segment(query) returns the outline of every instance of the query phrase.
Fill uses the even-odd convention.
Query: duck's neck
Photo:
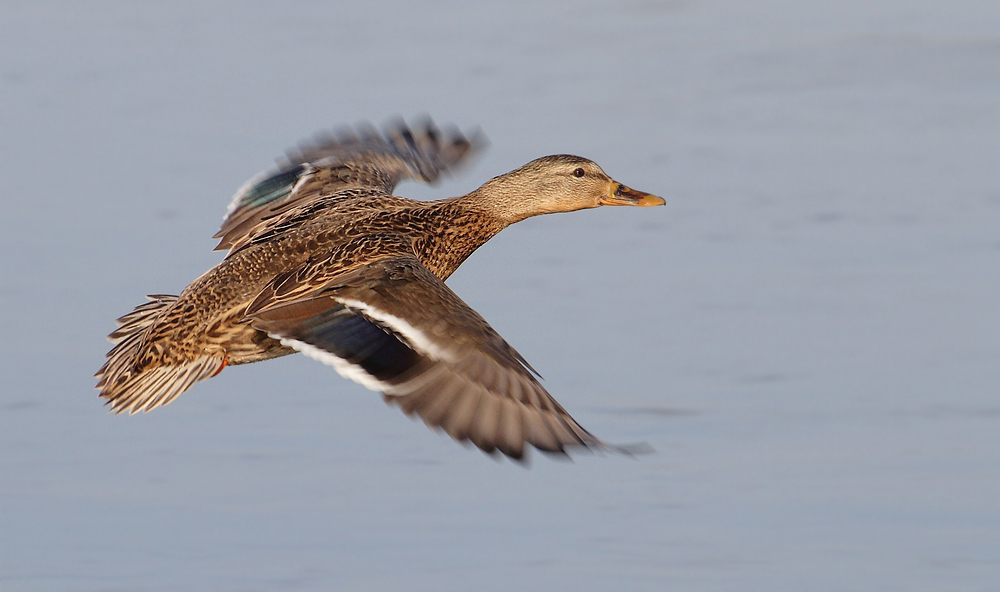
[[[414,243],[414,247],[422,263],[439,278],[446,279],[478,248],[506,227],[508,223],[480,207],[476,207],[477,201],[471,199],[471,195],[437,201],[435,207],[427,211],[432,214],[428,219],[428,228],[419,234]]]
[[[467,195],[455,199],[456,203],[460,203],[465,209],[480,212],[497,221],[503,228],[532,216],[545,212],[538,211],[535,203],[525,198],[532,193],[529,189],[510,177],[510,173],[492,179]]]
[[[508,226],[532,216],[549,212],[539,209],[535,200],[524,198],[532,196],[536,192],[508,174],[493,179],[466,195],[437,202],[443,218],[448,220],[448,224],[438,227],[436,231],[425,235],[417,246],[423,263],[438,277],[445,279],[469,256],[479,247]]]

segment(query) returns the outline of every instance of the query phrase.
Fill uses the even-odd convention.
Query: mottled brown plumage
[[[223,367],[268,359],[300,351],[335,367],[340,373],[384,394],[387,400],[460,441],[470,441],[483,450],[521,459],[526,443],[548,452],[563,452],[566,446],[608,447],[578,425],[536,380],[525,360],[443,283],[477,248],[508,225],[533,215],[609,205],[660,205],[663,199],[623,187],[586,158],[564,155],[544,157],[489,181],[469,195],[425,203],[390,195],[399,181],[410,178],[430,182],[462,161],[478,143],[454,131],[444,135],[428,122],[414,132],[400,122],[380,134],[369,127],[322,139],[289,155],[278,171],[253,179],[237,193],[217,237],[227,254],[223,261],[190,284],[179,296],[157,295],[122,318],[110,338],[116,344],[97,376],[98,386],[114,412],[147,411],[168,403],[194,383],[219,373]]]

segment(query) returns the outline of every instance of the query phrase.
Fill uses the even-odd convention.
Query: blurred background
[[[0,574],[0,590],[272,591],[277,590],[993,590],[1000,578],[1000,5],[994,2],[853,1],[391,2],[50,2],[4,0],[0,5]],[[493,145],[471,168],[435,187],[404,184],[396,192],[421,199],[461,194],[540,155],[567,152],[590,157],[622,183],[666,197],[664,209],[615,208],[536,218],[504,231],[473,256],[448,282],[546,377],[545,385],[584,426],[611,443],[649,442],[657,452],[636,459],[583,454],[566,463],[535,454],[529,469],[464,448],[385,407],[378,396],[301,356],[230,369],[147,416],[110,417],[92,387],[115,319],[153,293],[175,293],[221,258],[211,238],[236,187],[302,139],[340,124],[423,114],[486,134]]]

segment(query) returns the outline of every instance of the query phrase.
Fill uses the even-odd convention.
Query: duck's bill
[[[664,205],[665,201],[663,198],[647,193],[632,189],[619,183],[614,182],[610,194],[602,198],[599,203],[603,205],[634,206],[643,206],[641,207]]]

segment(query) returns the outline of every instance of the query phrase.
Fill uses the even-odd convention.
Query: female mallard
[[[545,452],[563,453],[566,446],[608,447],[582,427],[541,387],[529,365],[489,324],[443,283],[473,251],[507,226],[534,215],[611,205],[662,206],[663,199],[617,184],[593,161],[570,155],[546,156],[491,180],[465,196],[424,203],[391,195],[397,183],[408,178],[431,182],[464,159],[475,146],[457,131],[442,134],[429,121],[414,133],[401,122],[387,128],[382,135],[370,127],[324,139],[289,156],[277,172],[250,180],[234,197],[217,237],[228,252],[223,261],[190,284],[179,296],[157,295],[122,318],[109,338],[115,345],[98,374],[98,387],[114,413],[146,411],[168,403],[194,383],[218,374],[225,366],[266,360],[298,351],[332,366],[343,376],[382,393],[386,400],[459,441],[469,440],[482,450],[521,459],[526,442]]]

